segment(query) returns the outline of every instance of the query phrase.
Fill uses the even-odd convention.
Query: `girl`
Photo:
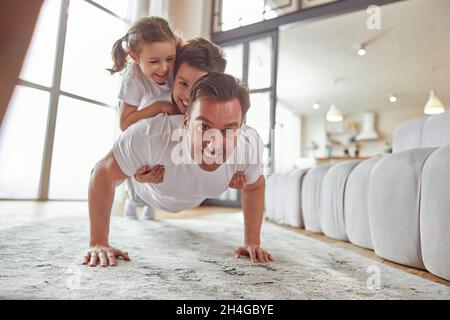
[[[113,67],[107,70],[112,74],[125,70],[119,95],[121,101],[120,114],[120,127],[122,131],[141,119],[154,116],[161,112],[173,113],[175,110],[156,110],[156,108],[144,110],[144,101],[171,92],[173,79],[173,67],[175,62],[177,47],[181,42],[172,31],[167,21],[158,17],[144,17],[135,22],[126,35],[115,42],[112,49]]]
[[[152,117],[162,112],[172,114],[177,112],[176,108],[156,107],[145,108],[145,101],[172,92],[173,68],[175,61],[177,48],[180,43],[179,38],[174,34],[166,20],[158,17],[144,17],[135,22],[126,34],[114,43],[112,50],[113,67],[107,70],[112,74],[125,70],[122,81],[119,97],[121,101],[120,110],[120,127],[122,132],[140,119]],[[125,216],[133,219],[137,218],[136,208],[130,201],[125,200]],[[154,215],[154,209],[145,206],[144,213],[144,219],[152,219]]]

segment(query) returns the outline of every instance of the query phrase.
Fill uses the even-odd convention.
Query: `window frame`
[[[264,88],[254,89],[249,89],[249,94],[258,93],[270,93],[270,125],[269,142],[263,146],[269,150],[269,158],[270,162],[268,167],[265,167],[266,171],[264,175],[271,174],[275,168],[274,153],[275,148],[274,143],[274,132],[276,116],[277,93],[278,43],[278,29],[277,29],[237,40],[215,43],[221,47],[233,46],[234,45],[243,44],[243,51],[242,80],[244,83],[248,83],[249,68],[250,42],[271,36],[272,44],[271,71],[271,81],[270,86]],[[222,200],[218,198],[214,199],[208,199],[203,202],[204,205],[222,206],[231,207],[241,207],[241,192],[238,192],[237,200]]]
[[[63,63],[65,49],[67,30],[69,15],[69,9],[71,0],[61,0],[58,23],[57,25],[56,50],[53,73],[53,78],[51,86],[47,86],[19,78],[16,86],[22,86],[44,91],[48,92],[50,95],[49,99],[48,112],[41,168],[38,193],[37,198],[27,199],[16,199],[19,200],[48,200],[51,169],[56,126],[59,97],[63,96],[97,105],[103,107],[117,109],[119,106],[119,101],[114,105],[61,90],[61,83]],[[127,18],[122,17],[92,0],[77,0],[83,1],[129,25],[131,24],[131,20]]]

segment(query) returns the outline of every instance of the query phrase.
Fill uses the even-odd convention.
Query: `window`
[[[227,59],[227,65],[226,72],[242,79],[249,86],[251,105],[246,117],[246,123],[257,130],[262,139],[265,146],[263,157],[263,162],[265,165],[265,173],[273,171],[273,141],[274,115],[276,91],[275,77],[274,73],[276,61],[275,60],[275,54],[277,46],[277,33],[275,32],[254,38],[244,39],[238,43],[226,44],[221,44]]]
[[[277,47],[278,35],[276,31],[271,33],[245,39],[238,42],[220,44],[224,52],[227,62],[226,72],[236,77],[240,78],[243,82],[248,84],[250,93],[250,108],[246,116],[246,123],[257,131],[264,143],[263,159],[264,174],[268,174],[272,172],[274,167],[273,154],[274,153],[273,146],[274,146],[273,135],[276,94],[276,82],[275,77],[276,63],[275,54]],[[215,205],[236,206],[240,206],[240,193],[233,189],[229,189],[217,199],[208,199],[205,203]]]
[[[106,154],[112,146],[117,120],[116,111],[118,90],[121,79],[117,76],[112,77],[105,69],[111,66],[111,49],[114,42],[125,34],[132,11],[146,6],[139,6],[137,2],[146,0],[45,0],[32,39],[20,76],[19,84],[16,88],[0,131],[0,198],[37,199],[87,199],[87,191],[88,181],[93,164]]]
[[[226,68],[225,72],[234,76],[242,80],[243,78],[243,57],[244,57],[243,53],[244,48],[243,44],[233,45],[224,47],[223,50],[225,57],[227,61]]]
[[[45,133],[49,100],[49,93],[44,91],[22,86],[17,86],[15,90],[0,130],[0,198],[11,198],[32,199],[38,197],[39,184],[40,178],[45,137]]]
[[[271,124],[270,121],[270,101],[271,97],[270,95],[270,91],[267,92],[255,93],[250,94],[250,104],[251,106],[247,113],[246,119],[246,123],[250,126],[257,130],[263,141],[265,145],[269,144]]]
[[[265,37],[249,42],[249,69],[248,84],[251,90],[256,89],[268,88],[271,86],[272,56],[272,37]]]
[[[216,33],[233,29],[270,19],[296,11],[298,7],[298,0],[232,0],[214,0],[214,10],[213,21],[214,25],[213,32]]]
[[[88,3],[84,1],[77,0],[70,3],[65,47],[61,87],[63,91],[78,95],[102,102],[112,105],[116,105],[120,81],[118,76],[111,76],[106,69],[112,66],[111,53],[112,46],[115,41],[123,36],[127,32],[127,27],[124,22]]]
[[[40,15],[38,19],[30,46],[22,70],[20,77],[21,79],[40,84],[49,87],[52,85],[56,50],[56,42],[61,1],[59,0],[48,0],[43,3]]]
[[[112,146],[114,141],[115,113],[114,109],[93,104],[62,96],[59,102],[58,112],[56,124],[55,139],[53,150],[53,155],[50,179],[49,199],[87,199],[88,185],[91,171],[98,160],[105,156]]]
[[[271,128],[271,93],[269,90],[268,92],[254,93],[250,93],[251,106],[248,112],[247,111],[246,124],[247,124],[257,130],[258,133],[261,137],[265,146],[264,148],[263,157],[264,170],[266,174],[272,170],[271,152],[272,144],[271,138],[272,138],[273,131]]]
[[[127,19],[131,16],[131,12],[132,6],[130,5],[130,1],[118,0],[93,0],[92,2],[99,4],[99,5],[117,15],[122,18]]]

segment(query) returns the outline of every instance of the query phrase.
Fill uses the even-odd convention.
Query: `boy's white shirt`
[[[142,72],[139,66],[135,63],[131,63],[128,67],[123,77],[118,98],[122,101],[130,105],[136,106],[140,109],[149,105],[145,103],[151,98],[157,98],[171,92],[173,79],[169,76],[168,82],[164,85],[160,85],[145,76]]]
[[[263,147],[262,140],[253,128],[243,125],[235,149],[227,161],[214,171],[210,172],[201,169],[192,159],[187,142],[183,139],[177,141],[173,139],[172,134],[175,130],[183,127],[184,115],[169,116],[165,114],[160,114],[155,117],[141,120],[131,126],[119,136],[113,147],[114,156],[122,171],[130,177],[136,194],[147,204],[153,207],[172,212],[177,212],[198,206],[205,198],[217,198],[228,189],[229,182],[236,171],[244,171],[247,178],[247,184],[252,184],[262,175],[262,155]],[[137,170],[145,165],[152,167],[158,164],[165,165],[164,181],[159,184],[139,183],[133,177]],[[171,156],[172,152],[182,154],[183,158],[182,163],[174,163]]]

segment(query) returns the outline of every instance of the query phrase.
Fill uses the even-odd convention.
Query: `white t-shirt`
[[[172,100],[172,91],[171,91],[159,96],[144,95],[142,98],[141,105],[139,108],[139,110],[143,109],[143,108],[151,106],[152,104],[157,102],[162,101],[173,103]]]
[[[172,91],[172,83],[173,81],[170,76],[167,83],[163,85],[160,85],[154,81],[146,77],[142,72],[139,66],[135,63],[131,63],[128,67],[122,79],[121,87],[118,98],[128,104],[142,108],[149,105],[145,102],[154,97],[159,97]]]
[[[150,206],[172,212],[177,212],[198,206],[205,198],[216,198],[228,189],[229,182],[236,171],[244,171],[247,178],[247,184],[252,184],[262,175],[262,155],[263,147],[262,140],[253,128],[243,125],[235,149],[226,162],[213,172],[203,170],[193,162],[186,139],[176,139],[172,138],[174,131],[179,134],[183,124],[184,115],[169,116],[165,114],[160,114],[153,118],[144,119],[129,127],[114,143],[113,150],[116,161],[123,172],[131,178],[134,190],[139,197]],[[139,168],[145,165],[152,167],[160,163],[165,166],[164,180],[161,184],[140,183],[135,180],[133,176]],[[172,161],[172,153],[183,154],[182,161]]]

